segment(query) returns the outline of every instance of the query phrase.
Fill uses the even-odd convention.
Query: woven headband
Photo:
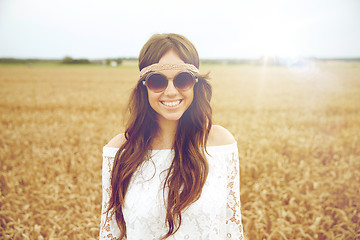
[[[190,64],[185,64],[187,63],[181,64],[164,64],[156,63],[143,68],[140,72],[140,77],[142,77],[146,74],[150,72],[156,71],[167,70],[188,70],[192,72],[198,73],[200,71],[194,65]]]

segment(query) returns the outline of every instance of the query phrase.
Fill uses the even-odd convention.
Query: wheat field
[[[222,125],[232,132],[238,142],[241,176],[241,197],[244,232],[248,239],[360,239],[360,63],[330,62],[317,62],[307,66],[294,68],[244,65],[206,65],[199,69],[203,72],[210,71],[213,88],[213,123]],[[137,79],[138,73],[135,66],[122,66],[117,68],[94,66],[35,66],[0,66],[0,107],[1,111],[0,140],[1,185],[0,208],[0,239],[94,239],[98,237],[100,219],[102,147],[115,135],[124,130],[122,115],[130,91]]]

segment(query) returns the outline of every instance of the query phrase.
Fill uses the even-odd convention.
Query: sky
[[[347,58],[360,57],[360,0],[246,0],[141,0],[0,0],[0,57],[61,59],[65,57],[96,59],[126,57],[137,57],[144,43],[155,33],[175,32],[185,36],[196,46],[201,59],[233,58],[238,59],[258,58],[265,55],[269,56],[290,57]]]

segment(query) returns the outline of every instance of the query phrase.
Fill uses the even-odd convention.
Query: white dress
[[[244,239],[240,208],[239,177],[239,164],[237,144],[206,147],[209,155],[206,155],[209,166],[208,176],[199,199],[182,212],[182,222],[178,231],[167,239],[174,240],[187,239],[201,240]],[[125,197],[125,202],[123,213],[125,219],[127,232],[127,240],[157,240],[168,232],[165,223],[166,211],[163,198],[163,183],[166,176],[166,171],[169,167],[174,155],[174,150],[168,149],[164,150],[152,150],[150,161],[145,161],[134,174]],[[102,208],[100,232],[100,239],[118,239],[120,232],[113,212],[109,213],[108,218],[104,212],[107,208],[111,191],[110,176],[115,155],[118,149],[104,146],[103,151],[102,182]]]

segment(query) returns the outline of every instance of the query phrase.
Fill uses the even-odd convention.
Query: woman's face
[[[166,89],[162,92],[156,93],[147,88],[148,94],[148,98],[150,106],[158,113],[158,119],[159,123],[169,121],[178,121],[193,101],[193,87],[185,91],[180,91],[176,89],[173,83],[173,79],[180,70],[172,70],[167,70],[158,71],[167,77],[169,81]],[[169,50],[160,58],[159,63],[164,64],[184,64],[184,61],[179,57],[175,51]]]

